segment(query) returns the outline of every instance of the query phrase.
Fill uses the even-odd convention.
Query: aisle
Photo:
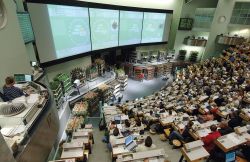
[[[99,126],[98,128],[99,120],[101,119],[97,118],[90,118],[88,122],[89,123],[93,124],[94,129],[93,132],[95,142],[92,149],[92,153],[89,157],[89,158],[88,162],[111,162],[111,154],[108,150],[106,145],[107,144],[102,142],[102,139],[104,135],[104,131],[99,131]]]

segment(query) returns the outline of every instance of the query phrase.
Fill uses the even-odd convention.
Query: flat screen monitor
[[[115,115],[114,120],[116,124],[120,124],[121,122],[121,116],[116,116]]]
[[[133,136],[131,135],[129,136],[125,139],[125,145],[128,146],[129,144],[133,142]]]
[[[14,78],[16,83],[30,82],[33,81],[33,75],[21,74],[14,74]]]

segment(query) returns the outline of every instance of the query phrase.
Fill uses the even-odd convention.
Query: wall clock
[[[220,23],[224,23],[226,21],[226,17],[224,16],[220,16],[218,19],[219,24]]]

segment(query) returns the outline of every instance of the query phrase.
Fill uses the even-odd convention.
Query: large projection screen
[[[56,63],[58,63],[84,56],[93,51],[98,52],[98,50],[106,49],[116,47],[123,47],[132,45],[166,43],[168,39],[172,18],[172,11],[138,8],[121,6],[99,5],[86,2],[80,3],[72,3],[68,5],[64,2],[57,4],[50,4],[36,3],[35,0],[27,0],[28,9],[31,19],[40,61],[45,66],[50,66]]]
[[[88,8],[67,6],[57,5],[50,5],[42,4],[28,3],[29,10],[31,17],[33,28],[35,34],[37,46],[39,54],[40,62],[42,63],[83,53],[91,51],[90,32],[89,25],[89,21]]]
[[[90,18],[91,34],[92,46],[92,50],[95,50],[107,48],[114,47],[118,46],[118,39],[119,19],[119,10],[100,9],[94,8],[89,8]]]
[[[141,37],[143,18],[143,12],[127,11],[120,11],[120,16],[119,41],[119,46],[134,44],[138,44],[141,43]]]
[[[158,13],[144,12],[143,27],[142,34],[142,38],[141,43],[159,42],[163,42],[164,40],[164,34],[166,18],[166,13]]]

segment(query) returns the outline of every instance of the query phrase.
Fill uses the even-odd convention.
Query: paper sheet
[[[240,142],[240,139],[239,139],[232,134],[229,134],[227,137],[230,141],[236,144],[240,144],[241,140]]]

